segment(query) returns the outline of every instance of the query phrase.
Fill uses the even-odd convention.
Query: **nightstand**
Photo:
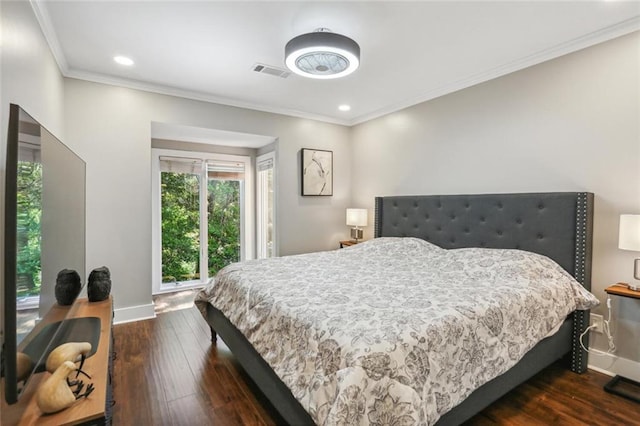
[[[340,248],[348,247],[353,245],[357,244],[357,242],[353,240],[343,240],[339,241]]]
[[[640,402],[640,383],[630,379],[617,375],[606,384],[605,384],[604,388],[607,392],[622,396],[636,402]],[[610,295],[640,299],[640,291],[635,291],[628,288],[627,284],[621,283],[617,283],[606,288],[605,292]]]

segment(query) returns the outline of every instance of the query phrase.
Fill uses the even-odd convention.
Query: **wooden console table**
[[[83,371],[90,375],[91,379],[83,378],[85,384],[93,383],[95,390],[85,399],[79,400],[72,406],[58,413],[47,415],[43,415],[37,406],[35,395],[39,385],[51,374],[45,371],[32,376],[16,404],[10,406],[3,402],[2,409],[24,414],[18,419],[8,417],[8,425],[49,425],[53,426],[70,425],[99,425],[108,424],[110,420],[111,396],[112,335],[113,302],[111,297],[105,301],[89,303],[87,299],[78,299],[71,308],[68,318],[100,317],[100,336],[96,353],[85,360]]]

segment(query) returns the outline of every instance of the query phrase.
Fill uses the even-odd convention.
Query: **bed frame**
[[[446,248],[479,247],[521,249],[549,256],[577,279],[585,288],[590,289],[592,232],[593,224],[593,193],[531,193],[523,194],[405,196],[379,197],[375,198],[375,236],[417,237]],[[558,333],[541,341],[510,370],[477,389],[460,404],[440,418],[436,425],[458,425],[471,417],[514,388],[559,359],[570,355],[571,370],[579,374],[586,370],[587,354],[580,346],[579,337],[588,325],[589,311],[575,311],[563,324]],[[207,320],[212,330],[212,342],[219,335],[231,350],[240,364],[289,425],[313,425],[313,421],[284,384],[244,337],[219,310],[207,304]],[[588,335],[583,339],[588,346]]]

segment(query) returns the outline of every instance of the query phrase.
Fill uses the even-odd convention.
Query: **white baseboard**
[[[606,354],[606,352],[601,351],[590,348],[591,353],[589,355],[588,368],[611,376],[618,375],[640,382],[640,362],[616,356],[615,354]]]
[[[155,318],[154,304],[150,303],[152,304],[141,305],[117,309],[114,310],[114,324],[119,324],[136,321]]]

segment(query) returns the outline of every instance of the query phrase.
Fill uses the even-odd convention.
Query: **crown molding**
[[[155,84],[100,74],[70,69],[53,27],[45,2],[41,0],[29,0],[44,35],[61,72],[64,77],[77,79],[149,92],[252,110],[295,117],[346,126],[354,126],[401,110],[529,67],[640,30],[640,16],[635,17],[522,58],[507,63],[483,72],[474,74],[454,82],[422,93],[416,96],[349,120],[297,110],[238,100],[200,92],[190,91],[170,86]]]
[[[310,113],[296,110],[237,100],[199,92],[190,91],[178,88],[168,86],[149,83],[139,81],[70,69],[64,76],[70,78],[143,91],[147,92],[218,104],[233,107],[288,116],[302,118],[334,124],[346,126],[350,125],[347,120],[340,120],[333,117]]]
[[[68,71],[68,63],[61,47],[49,15],[48,10],[44,2],[40,0],[29,0],[29,2],[46,40],[62,74],[65,76]]]
[[[375,111],[371,113],[362,115],[350,121],[348,125],[353,126],[445,95],[518,71],[583,49],[640,30],[640,15],[627,20],[566,42],[557,45],[539,52],[510,62],[483,72],[475,74],[447,85],[425,92],[420,95]]]
[[[67,78],[72,78],[144,91],[154,93],[241,108],[307,119],[345,126],[351,125],[348,120],[291,109],[276,107],[217,96],[200,92],[195,92],[168,86],[109,76],[101,74],[75,70],[70,68],[62,49],[53,26],[45,1],[41,0],[28,0],[31,6],[45,38],[63,76]]]

